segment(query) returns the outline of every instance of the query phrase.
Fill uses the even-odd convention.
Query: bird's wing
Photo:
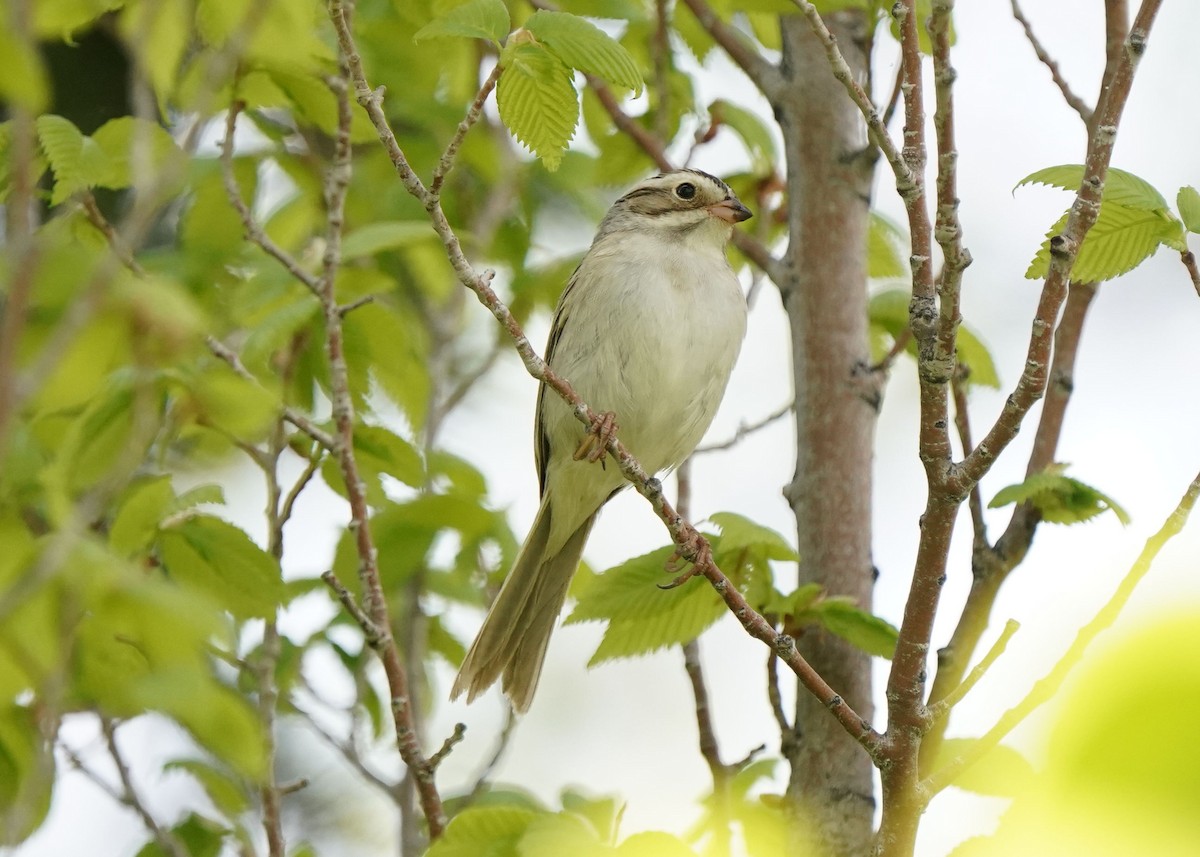
[[[535,433],[534,444],[535,460],[539,481],[539,493],[544,495],[546,484],[546,471],[550,458],[549,438],[543,418],[545,396],[558,394],[552,391],[548,393],[544,382],[539,388],[535,413]],[[579,280],[579,267],[577,267],[570,278],[559,299],[556,309],[544,356],[544,360],[550,365],[553,360],[554,353],[569,314],[569,296]]]

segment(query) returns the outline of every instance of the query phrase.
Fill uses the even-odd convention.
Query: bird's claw
[[[712,562],[712,555],[711,548],[706,540],[698,533],[693,531],[684,544],[679,546],[666,561],[664,568],[665,572],[677,575],[667,584],[657,584],[658,588],[665,590],[677,588],[699,573],[702,567]],[[684,553],[688,553],[695,557],[694,561],[690,561],[685,558]]]
[[[615,434],[618,428],[615,412],[610,411],[599,414],[588,429],[587,432],[572,456],[575,461],[586,460],[590,463],[602,462],[606,454],[608,444]]]

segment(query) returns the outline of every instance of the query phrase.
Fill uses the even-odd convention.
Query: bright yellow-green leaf
[[[183,154],[169,133],[156,123],[124,115],[108,121],[92,134],[92,139],[105,155],[106,171],[94,180],[94,185],[111,188],[123,188],[132,185],[140,175],[157,180],[173,175],[177,177],[167,190],[168,196],[178,190],[184,177],[185,166]]]
[[[1179,190],[1177,197],[1177,205],[1180,217],[1189,232],[1200,233],[1200,195],[1194,187],[1186,186]]]
[[[1123,525],[1128,525],[1131,519],[1126,511],[1113,499],[1099,490],[1068,476],[1064,475],[1065,465],[1055,464],[1043,471],[1029,476],[1021,483],[1007,486],[999,491],[989,504],[989,508],[998,508],[1008,504],[1029,502],[1038,509],[1044,520],[1051,523],[1070,524],[1086,521],[1106,511],[1112,511]]]
[[[676,836],[660,831],[643,831],[626,838],[615,850],[614,857],[695,857],[696,852]]]
[[[33,29],[42,37],[68,40],[71,34],[98,18],[105,13],[123,6],[124,0],[39,0],[30,6],[33,13]]]
[[[234,818],[248,809],[249,800],[242,784],[232,777],[230,773],[206,761],[198,759],[176,759],[163,764],[163,771],[183,771],[190,775],[204,788],[205,792],[213,802],[227,817]]]
[[[560,857],[568,854],[574,857],[605,857],[611,853],[611,849],[601,842],[596,831],[584,817],[568,812],[540,814],[531,820],[520,838],[517,846],[520,857]]]
[[[887,621],[859,608],[849,600],[841,597],[833,597],[818,601],[809,608],[809,612],[828,630],[871,655],[890,659],[893,655],[898,637],[898,630]]]
[[[441,837],[434,841],[427,852],[425,857],[477,857],[483,854],[515,854],[516,843],[532,821],[541,814],[529,809],[504,805],[488,806],[470,806],[456,815],[450,822]]]
[[[547,170],[554,171],[561,162],[563,152],[573,137],[579,114],[578,98],[574,87],[570,68],[548,50],[536,44],[519,43],[514,37],[506,47],[501,60],[505,67],[498,84],[497,101],[501,119],[518,140],[541,159]]]
[[[507,8],[502,0],[468,0],[468,2],[455,6],[417,31],[413,38],[417,42],[427,39],[442,37],[461,37],[486,39],[499,44],[508,34],[511,26]]]
[[[134,483],[125,493],[118,511],[109,529],[108,540],[114,551],[123,557],[131,557],[149,547],[156,535],[159,523],[169,512],[175,497],[170,476],[162,475]]]
[[[208,595],[239,619],[262,618],[273,615],[284,595],[278,562],[250,540],[244,531],[220,519],[209,516],[196,516],[159,532],[157,543],[162,562],[171,578],[183,585]]]
[[[1136,175],[1112,166],[1107,170],[1102,200],[1146,211],[1159,211],[1167,209],[1166,201],[1154,187]],[[1027,176],[1017,183],[1016,188],[1032,184],[1040,184],[1075,192],[1079,189],[1083,179],[1085,166],[1077,164],[1068,164],[1044,168]]]
[[[0,818],[20,824],[19,828],[0,831],[0,844],[12,846],[18,845],[41,825],[49,811],[54,782],[55,757],[47,745],[40,727],[37,709],[5,702],[0,707]]]
[[[906,278],[911,274],[906,258],[906,239],[902,231],[893,221],[873,209],[870,214],[867,254],[868,276],[873,279],[897,279]]]
[[[126,45],[138,53],[140,64],[161,105],[165,105],[168,95],[174,90],[180,63],[184,56],[191,33],[191,18],[188,4],[181,2],[157,2],[151,0],[127,3],[118,20],[118,26]]]
[[[569,13],[539,9],[525,23],[524,28],[564,63],[572,68],[603,78],[610,83],[633,91],[635,95],[640,94],[643,87],[642,75],[626,49],[597,27],[585,19]]]
[[[0,100],[22,107],[34,114],[41,112],[47,104],[49,95],[49,83],[41,56],[30,44],[13,36],[5,25],[7,21],[0,23]]]

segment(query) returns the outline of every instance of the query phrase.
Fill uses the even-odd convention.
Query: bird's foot
[[[573,459],[577,461],[586,459],[590,463],[602,462],[606,454],[608,444],[615,434],[618,428],[615,412],[607,411],[598,415],[589,428],[585,436],[573,454]]]
[[[684,544],[678,546],[665,563],[664,570],[669,573],[678,575],[670,582],[665,584],[658,584],[658,589],[669,590],[678,587],[699,573],[701,568],[713,561],[711,547],[699,532],[692,530],[684,539]],[[684,555],[690,555],[695,558],[689,562]]]

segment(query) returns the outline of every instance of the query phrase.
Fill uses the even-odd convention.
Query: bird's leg
[[[597,415],[573,455],[573,459],[577,461],[586,459],[590,463],[603,462],[609,441],[613,438],[618,428],[615,412],[607,411]]]
[[[680,573],[668,584],[658,584],[658,588],[666,590],[678,587],[700,572],[701,567],[713,561],[711,546],[698,531],[689,528],[690,532],[684,536],[684,543],[678,546],[665,563],[664,571],[674,574],[680,571],[688,561],[684,555],[691,555],[690,567]]]

